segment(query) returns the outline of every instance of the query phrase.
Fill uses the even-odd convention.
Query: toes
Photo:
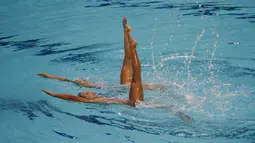
[[[126,24],[127,22],[127,17],[124,17],[123,20],[123,24]]]
[[[127,23],[127,20],[125,16],[122,21],[123,25],[124,29]]]

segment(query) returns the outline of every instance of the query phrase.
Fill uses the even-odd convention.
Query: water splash
[[[156,32],[157,25],[155,24],[153,29],[153,33],[151,43],[150,41],[151,53],[152,63],[152,67],[153,73],[156,73],[155,61],[154,50],[154,43]],[[157,18],[155,18],[155,21],[157,21]]]
[[[205,32],[205,30],[204,28],[198,36],[197,36],[193,47],[192,48],[191,54],[190,57],[194,57],[195,50],[197,46],[197,44],[203,36]],[[189,58],[188,63],[187,61],[188,74],[188,78],[189,82],[194,82],[192,81],[194,80],[191,74],[190,67],[190,66],[192,62],[192,58]],[[189,84],[191,83],[187,83]]]

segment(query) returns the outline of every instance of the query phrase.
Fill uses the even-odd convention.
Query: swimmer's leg
[[[128,34],[131,30],[131,29],[127,24],[127,19],[128,18],[124,17],[122,23],[123,21],[124,37],[124,56],[123,63],[120,75],[120,84],[130,84],[132,80],[132,69],[131,58],[131,54],[130,47],[128,39]]]
[[[129,41],[131,52],[131,59],[133,71],[132,83],[131,84],[129,95],[129,99],[133,104],[137,101],[142,101],[144,100],[144,96],[142,83],[141,74],[141,67],[139,59],[137,53],[136,49],[137,43],[133,38],[129,32],[128,35]]]
[[[158,91],[166,91],[166,89],[165,85],[157,83],[145,83],[144,82],[143,87],[145,90]]]
[[[144,82],[143,87],[145,90],[158,91],[163,91],[161,92],[167,91],[167,87],[174,87],[181,88],[185,85],[183,84],[181,84],[181,85],[174,82],[168,82],[167,84],[153,83],[145,83]]]

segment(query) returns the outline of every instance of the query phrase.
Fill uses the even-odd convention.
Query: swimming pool
[[[108,0],[88,1],[40,1],[28,0],[22,1],[0,0],[0,61],[1,65],[0,84],[1,89],[0,102],[0,134],[1,142],[29,143],[40,142],[137,142],[187,143],[222,142],[255,142],[255,99],[254,95],[255,75],[255,52],[254,48],[255,16],[255,2],[251,0],[196,1],[191,0],[153,1],[114,1]],[[168,92],[145,92],[145,99],[147,103],[154,103],[163,102],[171,106],[171,109],[161,109],[141,107],[135,108],[119,105],[98,105],[75,103],[62,100],[45,95],[38,89],[43,88],[59,93],[65,93],[76,94],[81,91],[93,90],[98,93],[112,97],[128,98],[128,90],[120,90],[115,88],[93,89],[80,88],[70,84],[38,77],[35,73],[44,72],[70,78],[82,78],[89,79],[98,83],[119,83],[119,76],[122,63],[123,49],[123,33],[121,21],[123,16],[127,16],[134,37],[139,43],[137,48],[142,66],[142,77],[144,82],[154,82],[167,84],[173,82],[186,85],[182,88],[169,87]],[[177,110],[189,115],[195,120],[191,123],[185,123],[170,111]]]

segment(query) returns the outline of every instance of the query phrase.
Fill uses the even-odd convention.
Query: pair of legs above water
[[[124,17],[122,23],[123,21],[124,38],[124,56],[123,63],[120,75],[120,84],[130,84],[132,81],[132,74],[133,72],[131,58],[131,52],[129,39],[129,35],[131,31],[131,29],[127,24],[127,19],[128,18]]]
[[[38,75],[47,78],[54,79],[62,81],[69,82],[76,84],[80,86],[91,88],[101,88],[105,86],[109,86],[113,87],[115,86],[119,87],[122,86],[127,88],[130,87],[129,92],[129,99],[111,98],[104,96],[99,96],[93,92],[80,92],[77,96],[69,94],[58,94],[42,89],[41,90],[47,94],[54,97],[59,98],[66,100],[78,102],[89,103],[95,103],[118,104],[124,104],[128,105],[135,106],[138,101],[144,101],[144,94],[143,89],[152,90],[161,90],[159,91],[165,90],[164,85],[160,84],[142,84],[141,67],[140,63],[136,49],[137,43],[133,38],[131,34],[131,29],[127,22],[126,16],[123,18],[124,40],[124,49],[125,53],[122,67],[120,75],[120,85],[106,84],[102,85],[98,85],[91,82],[87,80],[72,80],[65,78],[51,75],[43,73],[38,73]],[[180,117],[183,120],[191,122],[192,118],[188,116],[183,114],[182,112],[178,112],[176,115]],[[173,86],[181,87],[183,86],[178,84],[172,83]],[[168,106],[162,105],[164,106],[160,105],[159,108],[165,108]]]
[[[130,33],[132,29],[131,28],[127,23],[127,19],[128,18],[124,17],[122,23],[123,23],[124,37],[124,56],[122,68],[120,74],[120,84],[122,85],[106,84],[94,84],[91,82],[87,80],[81,79],[71,80],[66,78],[55,76],[50,75],[45,73],[39,73],[37,74],[45,78],[49,78],[73,83],[79,86],[81,86],[91,88],[101,88],[106,86],[117,87],[122,87],[126,88],[130,86],[133,79],[133,72],[139,72],[141,76],[141,71],[140,62],[139,62],[135,48],[136,48],[136,42],[132,37]],[[163,91],[165,90],[165,86],[161,84],[155,83],[146,83],[142,85],[145,90],[154,90]],[[135,61],[133,63],[132,61],[132,57],[133,57]],[[137,76],[137,73],[135,73],[135,76]],[[179,86],[176,84],[172,84],[177,86]]]
[[[130,31],[128,34],[128,38],[131,51],[131,60],[133,72],[132,76],[132,80],[129,93],[129,99],[131,103],[135,103],[137,101],[142,101],[144,100],[144,96],[142,83],[141,72],[141,67],[140,63],[136,49],[137,43],[133,38],[131,35]]]
[[[141,76],[141,67],[139,59],[137,53],[136,49],[137,43],[133,38],[131,34],[131,29],[129,25],[127,23],[127,18],[125,17],[123,18],[124,40],[124,47],[125,53],[124,57],[123,64],[120,76],[120,83],[124,85],[130,85],[129,98],[128,103],[127,100],[114,99],[105,97],[98,97],[96,94],[93,99],[89,98],[86,97],[88,96],[75,96],[68,94],[57,94],[45,90],[41,90],[48,94],[55,97],[60,98],[67,100],[82,102],[93,103],[99,103],[106,102],[110,101],[110,103],[123,103],[135,105],[136,101],[143,101],[144,99],[143,88]],[[94,88],[101,87],[92,83],[87,80],[70,80],[65,78],[54,76],[49,75],[44,73],[40,73],[37,75],[39,75],[46,78],[50,78],[73,83],[91,88]],[[84,92],[87,93],[83,95],[89,95],[93,93],[91,92]],[[149,86],[145,86],[148,87],[149,89]]]

